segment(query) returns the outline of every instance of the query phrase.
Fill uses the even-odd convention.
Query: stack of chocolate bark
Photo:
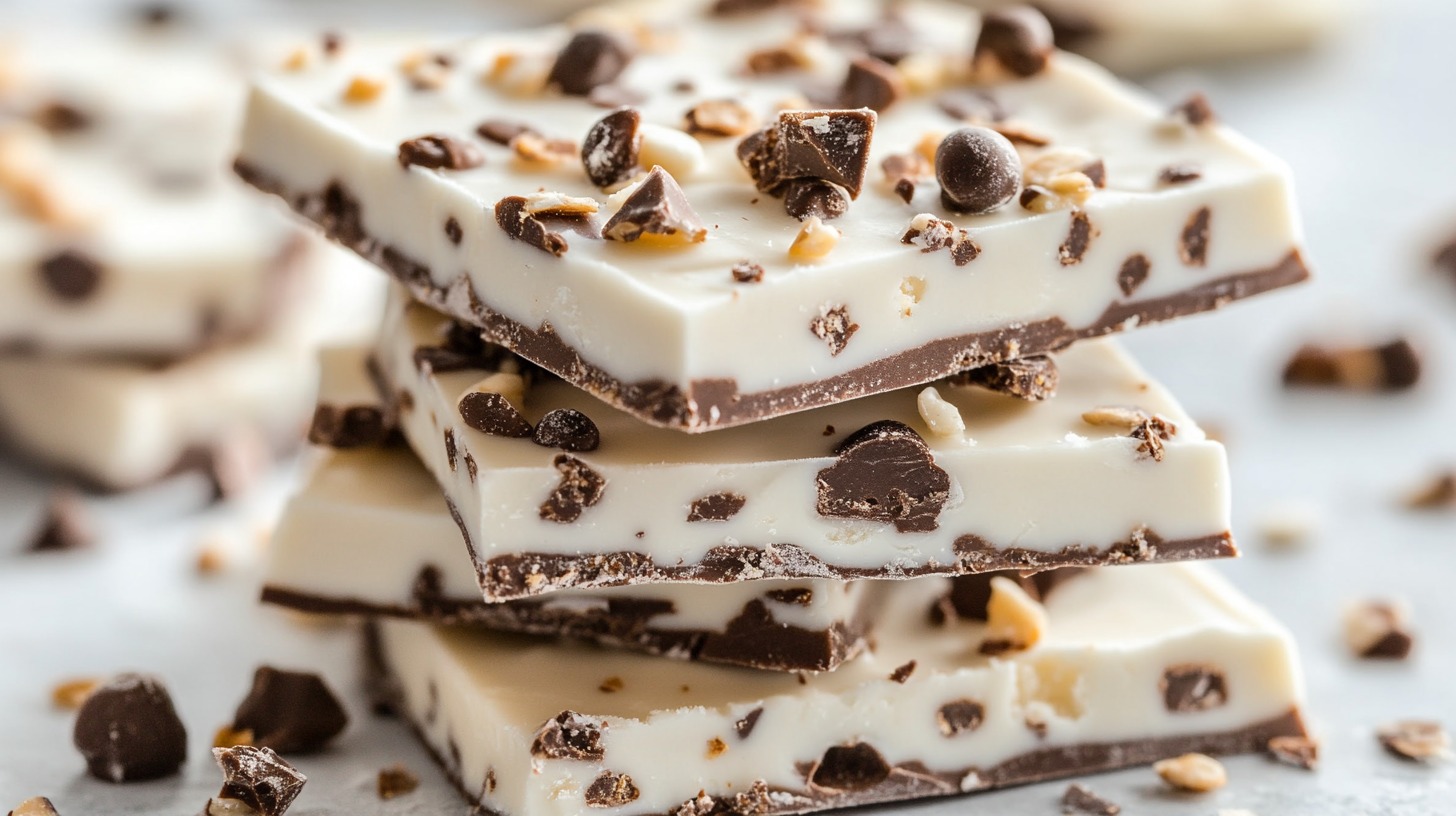
[[[251,96],[237,171],[396,279],[376,343],[328,355],[315,440],[334,446],[286,511],[264,596],[297,609],[371,615],[370,664],[380,687],[468,799],[493,813],[786,813],[960,793],[1147,762],[1186,751],[1247,752],[1302,733],[1300,670],[1285,630],[1205,567],[1172,562],[1233,556],[1225,453],[1113,342],[1097,336],[1223,305],[1306,277],[1286,174],[1277,161],[1220,125],[1201,97],[1165,113],[1083,60],[1051,50],[1048,23],[1027,8],[987,16],[933,3],[810,5],[726,1],[612,6],[557,28],[436,46],[341,41],[325,60],[258,81]]]

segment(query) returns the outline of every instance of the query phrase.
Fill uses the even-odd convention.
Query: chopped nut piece
[[[1125,406],[1101,406],[1082,413],[1082,420],[1090,425],[1098,426],[1119,427],[1129,431],[1147,419],[1149,415],[1140,408]]]
[[[1097,795],[1087,788],[1078,784],[1072,784],[1067,788],[1061,800],[1061,809],[1063,814],[1067,815],[1076,814],[1080,816],[1118,816],[1121,812],[1120,806]]]
[[[60,816],[52,802],[47,797],[33,797],[22,802],[9,812],[9,816]]]
[[[1344,630],[1346,642],[1353,654],[1362,658],[1403,659],[1408,657],[1414,644],[1413,636],[1409,628],[1408,611],[1404,604],[1391,601],[1366,600],[1349,606],[1344,614]]]
[[[219,748],[228,748],[240,746],[250,746],[254,744],[254,733],[250,728],[236,729],[226,725],[219,728],[215,733],[212,747]]]
[[[1153,768],[1165,782],[1179,789],[1199,793],[1212,791],[1222,787],[1227,783],[1227,774],[1222,764],[1212,757],[1198,753],[1189,753],[1178,757],[1162,760],[1154,764]]]
[[[638,163],[644,167],[660,166],[676,179],[687,179],[697,172],[705,160],[702,145],[689,134],[677,129],[643,122],[639,129],[640,143]]]
[[[211,575],[222,571],[226,565],[227,559],[219,542],[215,541],[208,541],[202,545],[197,554],[194,565],[197,572],[201,575]]]
[[[963,434],[966,428],[962,415],[957,407],[943,398],[935,387],[930,386],[923,389],[917,397],[917,407],[921,417],[934,435],[941,436],[955,436]]]
[[[296,72],[301,71],[309,66],[312,55],[310,49],[304,46],[299,46],[291,51],[281,64],[283,70]]]
[[[829,254],[837,244],[842,234],[838,229],[824,224],[818,216],[810,216],[802,225],[788,251],[790,257],[799,261],[813,261],[821,259]]]
[[[980,653],[994,655],[1030,650],[1046,635],[1049,622],[1044,607],[1029,595],[1023,587],[1008,578],[997,576],[990,581],[990,595],[987,605],[987,620],[984,639],[979,648]]]
[[[852,336],[858,331],[859,325],[850,318],[847,307],[840,305],[830,307],[822,307],[819,316],[811,320],[809,328],[814,335],[822,340],[830,350],[832,356],[836,356],[844,350]]]
[[[576,197],[554,192],[539,192],[525,196],[524,212],[532,216],[555,218],[571,218],[584,217],[598,212],[599,204],[595,199],[584,197]]]
[[[1407,508],[1420,510],[1439,509],[1456,507],[1456,471],[1449,471],[1438,475],[1424,487],[1408,496],[1404,503]]]
[[[343,101],[352,104],[366,104],[377,100],[385,91],[387,84],[383,79],[361,75],[357,75],[351,79],[342,94]]]
[[[1440,723],[1432,721],[1405,720],[1383,725],[1377,731],[1377,738],[1389,752],[1403,759],[1419,761],[1448,758],[1450,754],[1450,738]]]
[[[937,218],[930,213],[921,213],[912,219],[906,231],[901,237],[901,243],[920,247],[922,254],[948,249],[955,266],[964,266],[979,256],[981,250],[979,245],[971,238],[966,230],[957,227],[949,221]]]
[[[1163,461],[1165,454],[1164,442],[1170,440],[1177,432],[1176,424],[1158,415],[1153,415],[1138,424],[1129,434],[1133,438],[1141,441],[1136,450],[1141,456],[1159,462]]]
[[[504,52],[495,56],[490,68],[481,78],[483,83],[493,86],[515,96],[528,96],[540,93],[545,87],[552,63],[550,58],[539,55],[528,55],[509,52]]]
[[[1310,738],[1301,736],[1279,736],[1270,739],[1266,747],[1269,754],[1278,762],[1308,770],[1312,769],[1318,764],[1319,752],[1319,744]]]
[[[1054,183],[1058,178],[1071,174],[1080,174],[1100,189],[1106,186],[1105,166],[1102,160],[1090,152],[1081,149],[1061,147],[1044,150],[1025,163],[1023,170],[1024,182],[1029,185],[1039,185],[1056,190]]]
[[[419,785],[419,780],[417,776],[401,763],[379,770],[377,781],[377,792],[380,799],[389,800],[409,793],[417,789]]]
[[[729,136],[740,136],[748,133],[755,129],[758,119],[752,112],[740,103],[732,99],[705,100],[691,109],[686,116],[687,132],[696,135]]]
[[[101,682],[100,678],[91,677],[66,680],[56,685],[52,691],[52,704],[57,708],[67,710],[74,710],[80,707]]]
[[[533,131],[527,130],[510,139],[509,145],[517,158],[527,162],[543,164],[555,164],[572,159],[577,153],[577,146],[571,140],[557,139],[550,139]]]
[[[714,737],[708,740],[707,751],[707,758],[714,759],[725,753],[728,749],[727,743],[718,737]]]
[[[751,53],[747,58],[745,67],[750,74],[771,74],[812,68],[819,60],[825,46],[822,39],[805,34],[780,45],[760,49]]]
[[[1316,386],[1368,392],[1405,390],[1418,384],[1421,373],[1421,359],[1413,344],[1405,338],[1397,338],[1384,344],[1363,346],[1325,346],[1306,344],[1297,350],[1284,369],[1283,381],[1286,386]]]

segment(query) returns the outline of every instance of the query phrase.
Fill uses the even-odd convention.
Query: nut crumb
[[[842,234],[837,228],[824,224],[818,216],[810,216],[803,223],[788,251],[789,256],[800,261],[811,261],[820,259],[828,255],[836,246]]]
[[[707,747],[707,758],[714,759],[720,756],[728,750],[728,745],[720,738],[714,737],[708,740]]]
[[[311,51],[306,46],[299,46],[294,49],[285,57],[280,66],[285,71],[297,72],[306,69],[311,62]]]
[[[955,405],[944,399],[935,387],[929,386],[921,391],[917,397],[917,408],[921,417],[935,436],[955,436],[964,434],[966,428],[961,412]]]
[[[1450,758],[1450,737],[1440,723],[1434,721],[1414,720],[1403,720],[1381,726],[1377,731],[1377,737],[1386,750],[1400,758],[1417,761]]]
[[[383,79],[361,75],[357,75],[351,79],[342,94],[343,101],[350,104],[365,104],[373,102],[380,98],[386,89],[386,83]]]
[[[577,218],[587,216],[598,212],[599,204],[594,198],[571,196],[555,192],[537,192],[525,196],[524,211],[530,215],[540,217]]]
[[[195,561],[195,570],[200,575],[212,575],[222,571],[226,567],[227,559],[219,542],[215,541],[207,541],[202,545],[197,553]]]
[[[225,749],[240,746],[252,746],[254,741],[254,732],[250,729],[234,729],[230,726],[226,725],[216,730],[212,747]]]
[[[1167,759],[1154,763],[1153,768],[1166,783],[1181,790],[1200,793],[1212,791],[1222,787],[1227,783],[1227,773],[1223,765],[1217,760],[1207,755],[1199,753],[1189,753],[1178,757]]]
[[[986,609],[987,618],[984,638],[979,648],[981,654],[996,655],[1029,650],[1036,646],[1045,635],[1049,624],[1044,607],[1015,582],[998,575],[990,581],[990,595]]]
[[[517,135],[510,140],[509,145],[516,157],[527,162],[539,164],[556,164],[575,159],[578,149],[575,143],[569,140],[548,138],[529,129]]]
[[[61,682],[53,688],[51,697],[52,703],[56,708],[66,710],[77,710],[102,682],[100,678],[93,677],[69,679]]]
[[[720,99],[716,100],[706,100],[693,107],[686,115],[686,131],[695,135],[724,136],[738,136],[746,134],[755,129],[758,123],[757,117],[739,102],[731,99]]]

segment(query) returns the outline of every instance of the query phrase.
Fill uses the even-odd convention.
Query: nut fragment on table
[[[1435,721],[1417,720],[1402,720],[1381,726],[1375,735],[1386,750],[1400,758],[1418,761],[1450,758],[1450,737],[1441,724]]]
[[[1217,759],[1201,753],[1189,753],[1173,758],[1165,759],[1153,764],[1153,768],[1166,783],[1178,789],[1193,792],[1208,792],[1223,787],[1227,782],[1227,773],[1224,767]]]
[[[1036,646],[1045,636],[1049,625],[1045,608],[1019,584],[1002,576],[996,576],[990,581],[990,595],[986,609],[987,620],[984,638],[978,649],[982,654],[997,655],[1028,650]]]

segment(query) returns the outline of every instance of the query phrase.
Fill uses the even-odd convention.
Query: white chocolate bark
[[[565,590],[537,599],[490,605],[482,602],[475,569],[435,481],[405,448],[328,452],[288,504],[273,536],[263,595],[265,600],[308,611],[377,614],[425,618],[540,634],[564,634],[658,654],[787,670],[827,670],[860,652],[880,590],[870,583],[821,580],[753,581],[707,586],[661,584],[594,590]]]
[[[610,814],[743,814],[790,813],[925,796],[948,795],[1141,763],[1188,751],[1223,753],[1261,750],[1271,736],[1301,734],[1302,683],[1293,644],[1281,626],[1203,565],[1160,565],[1131,569],[1094,569],[1059,584],[1045,599],[1048,635],[1032,650],[990,658],[979,653],[985,625],[961,619],[936,627],[925,613],[940,578],[900,583],[878,624],[877,649],[833,672],[801,677],[663,661],[616,652],[389,620],[380,624],[383,659],[396,681],[401,707],[468,799],[504,816],[600,812]],[[567,746],[553,739],[549,721],[569,711]]]
[[[498,200],[541,190],[597,200],[603,219],[620,203],[592,184],[574,153],[557,164],[530,163],[473,135],[485,119],[508,119],[578,144],[606,109],[549,91],[521,92],[514,78],[543,74],[572,32],[562,28],[447,43],[363,44],[309,68],[259,79],[250,96],[238,166],[242,175],[333,230],[334,236],[411,283],[416,298],[488,329],[491,338],[653,422],[701,431],[932,380],[969,365],[1057,347],[1071,340],[1208,308],[1305,277],[1288,178],[1283,164],[1225,127],[1171,125],[1163,109],[1078,57],[1056,53],[1045,71],[1029,79],[976,85],[965,79],[979,20],[969,9],[911,2],[902,5],[921,49],[913,91],[879,116],[871,144],[866,189],[831,226],[841,234],[830,253],[810,263],[788,252],[801,227],[778,200],[756,190],[734,153],[739,137],[698,139],[702,156],[655,146],[708,229],[703,242],[675,249],[597,239],[563,228],[569,248],[560,258],[506,235],[491,214]],[[634,4],[588,17],[662,32],[634,58],[616,84],[640,93],[643,127],[679,128],[687,111],[702,100],[737,98],[762,124],[810,89],[836,87],[849,58],[823,38],[808,36],[809,69],[752,76],[743,68],[750,53],[793,41],[801,32],[801,8],[707,19],[698,3]],[[1048,137],[1052,148],[1080,149],[1104,160],[1108,182],[1082,205],[1093,236],[1079,263],[1062,262],[1075,219],[1071,208],[1036,214],[1014,203],[986,216],[964,216],[944,209],[934,180],[921,182],[907,205],[880,172],[881,161],[960,125],[936,103],[944,91],[985,92],[1009,113],[1005,125]],[[473,142],[486,158],[482,166],[457,172],[400,167],[400,143],[434,132]],[[983,252],[966,266],[899,240],[919,213],[931,213],[967,230]],[[437,88],[416,92],[397,66],[431,52],[444,54],[452,65]],[[875,24],[880,4],[845,1],[822,24],[835,30]],[[810,324],[838,306],[858,328],[837,351]],[[1179,238],[1205,208],[1209,217],[1207,254],[1200,264],[1188,262]],[[344,90],[359,76],[383,81],[383,94],[369,102],[345,101]],[[1124,262],[1141,253],[1149,275],[1128,294],[1117,283]],[[1202,176],[1177,186],[1159,183],[1165,167],[1197,164]],[[729,270],[744,260],[765,268],[761,283],[736,283]]]
[[[568,455],[526,439],[485,434],[464,425],[456,403],[492,372],[487,362],[475,369],[438,372],[416,363],[416,351],[440,346],[451,320],[411,301],[397,287],[392,294],[374,360],[399,401],[401,429],[456,509],[478,565],[487,599],[503,599],[568,587],[668,580],[712,582],[765,577],[884,577],[1231,555],[1227,464],[1223,447],[1205,436],[1169,395],[1108,340],[1079,344],[1058,355],[1060,391],[1054,399],[1032,403],[974,388],[939,384],[938,391],[962,416],[965,430],[937,436],[919,414],[918,389],[906,389],[695,437],[648,425],[552,377],[539,378],[525,393],[524,418],[536,425],[549,410],[574,409],[592,419],[600,432],[600,448]],[[924,439],[924,453],[948,482],[943,503],[928,507],[930,522],[910,531],[881,519],[846,516],[824,501],[835,496],[833,470],[851,459],[835,449],[857,430],[883,420],[899,421]],[[1178,426],[1155,461],[1125,427],[1089,424],[1083,413],[1107,405],[1135,406]],[[568,456],[605,482],[595,503],[580,505],[574,522],[548,512],[547,505],[562,487],[562,456]],[[689,521],[694,502],[722,493],[745,500],[725,521]],[[890,490],[926,472],[888,461],[876,472]]]

